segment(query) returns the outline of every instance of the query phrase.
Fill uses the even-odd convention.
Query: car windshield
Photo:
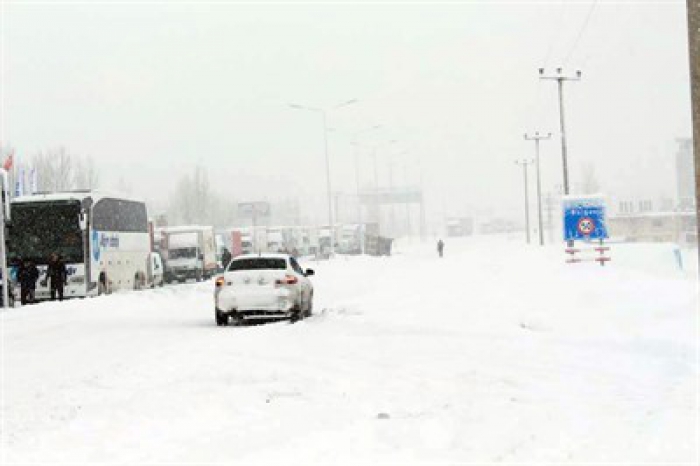
[[[171,249],[168,251],[169,255],[169,259],[179,259],[196,258],[196,247],[191,247],[189,248],[185,248]]]
[[[283,258],[270,258],[261,257],[257,258],[250,258],[238,259],[231,262],[227,270],[230,271],[253,270],[282,270],[286,269],[286,260]]]

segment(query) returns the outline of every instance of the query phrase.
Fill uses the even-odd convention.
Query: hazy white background
[[[556,83],[538,81],[538,67],[583,70],[583,81],[565,85],[572,179],[576,182],[583,162],[593,163],[604,191],[613,196],[675,196],[673,164],[676,137],[690,136],[690,108],[685,1],[598,1],[509,2],[309,4],[290,2],[255,4],[95,2],[81,4],[2,2],[2,142],[13,146],[19,159],[61,144],[77,155],[93,155],[100,169],[101,184],[109,189],[125,178],[135,193],[164,203],[179,176],[199,164],[206,166],[216,189],[242,200],[299,196],[322,212],[326,189],[320,116],[288,108],[291,102],[324,108],[357,97],[358,103],[329,114],[333,190],[355,191],[351,133],[379,123],[384,129],[362,139],[367,143],[398,142],[379,149],[379,176],[383,185],[388,183],[388,160],[395,153],[394,183],[417,182],[421,166],[431,217],[477,211],[517,216],[521,208],[521,173],[512,161],[533,154],[533,144],[522,141],[524,131],[554,132],[555,140],[543,143],[543,189],[550,192],[561,180]],[[362,183],[372,183],[371,157],[361,152]]]

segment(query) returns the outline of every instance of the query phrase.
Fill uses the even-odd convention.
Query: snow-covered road
[[[439,261],[431,245],[407,247],[394,258],[354,258],[307,265],[317,270],[315,316],[298,324],[277,323],[239,328],[214,326],[210,283],[175,286],[157,290],[14,309],[2,315],[2,367],[3,463],[114,463],[359,464],[437,464],[443,462],[695,462],[698,445],[697,276],[677,270],[672,256],[657,246],[620,247],[618,260],[609,267],[564,265],[561,249],[525,248],[515,241],[474,238],[446,244],[447,257]]]

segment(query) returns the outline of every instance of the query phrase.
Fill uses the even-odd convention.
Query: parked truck
[[[180,226],[162,228],[161,252],[165,261],[165,276],[166,282],[183,281],[192,278],[198,281],[209,278],[215,274],[218,267],[216,253],[216,247],[213,227],[209,226]]]

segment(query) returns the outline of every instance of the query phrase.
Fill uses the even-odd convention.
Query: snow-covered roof
[[[190,225],[188,226],[173,226],[163,227],[161,230],[162,232],[167,234],[170,233],[183,233],[204,231],[209,230],[213,230],[213,226],[208,226]]]
[[[199,239],[197,232],[182,232],[172,236],[168,236],[168,249],[177,249],[182,248],[195,247],[198,245]]]
[[[143,200],[127,196],[101,191],[92,191],[86,190],[84,191],[76,191],[41,193],[16,197],[12,199],[12,203],[39,202],[46,202],[57,201],[74,200],[81,201],[87,198],[92,198],[94,204],[95,203],[104,198],[122,199],[137,202],[143,202]]]

